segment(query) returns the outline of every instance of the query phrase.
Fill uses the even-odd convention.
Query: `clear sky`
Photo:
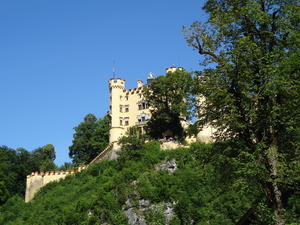
[[[112,76],[112,65],[115,60],[115,76],[126,80],[126,88],[136,87],[136,79],[145,81],[150,71],[156,76],[164,74],[166,68],[174,65],[183,67],[188,70],[201,68],[198,64],[200,57],[197,52],[188,47],[181,33],[183,25],[187,26],[197,20],[203,21],[207,16],[200,8],[205,1],[188,0],[73,0],[0,0],[0,83],[1,87],[0,104],[0,144],[15,149],[22,147],[30,151],[48,144],[54,144],[56,153],[55,163],[59,166],[72,160],[68,157],[69,147],[72,143],[74,127],[78,125],[88,113],[92,113],[97,117],[103,117],[109,109],[109,98],[108,81]]]

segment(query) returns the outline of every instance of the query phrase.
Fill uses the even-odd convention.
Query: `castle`
[[[148,76],[147,83],[145,84],[140,80],[137,81],[137,87],[125,89],[125,80],[120,78],[114,79],[113,78],[109,80],[110,100],[110,105],[108,113],[111,118],[111,123],[109,143],[117,143],[119,138],[125,135],[127,128],[133,126],[138,126],[144,133],[144,127],[149,119],[151,118],[151,115],[148,102],[144,99],[144,88],[151,84],[155,77],[151,72]],[[211,140],[211,137],[214,131],[213,128],[208,126],[197,134],[197,137],[192,138],[188,137],[187,139],[189,142],[199,140],[206,142]],[[185,70],[181,67],[177,67],[173,66],[166,69],[166,73],[171,72],[178,70]],[[182,124],[183,128],[187,128],[189,123],[185,120]],[[166,136],[169,134],[167,130],[164,136]],[[117,145],[113,148],[117,150]]]
[[[110,104],[108,114],[111,119],[109,142],[109,145],[94,159],[89,163],[91,164],[99,161],[103,159],[115,159],[117,156],[116,152],[121,149],[118,143],[119,138],[125,135],[128,128],[132,126],[137,126],[144,133],[144,127],[151,116],[148,102],[144,99],[144,88],[151,84],[155,77],[151,72],[148,76],[147,83],[145,84],[140,80],[137,81],[137,87],[125,89],[125,80],[120,78],[115,79],[113,78],[108,81],[110,94]],[[70,174],[74,174],[74,171],[62,171],[50,172],[34,172],[30,175],[27,176],[25,203],[31,200],[38,189],[43,186],[52,181],[61,179]],[[208,126],[195,136],[186,137],[187,142],[192,142],[199,140],[206,142],[211,141],[211,139],[214,129]],[[176,71],[176,69],[183,70],[182,66],[177,68],[173,66],[166,69],[166,73]],[[172,143],[165,143],[165,146],[162,146],[163,149],[177,147]],[[84,166],[79,166],[79,171],[88,167],[85,164]],[[188,122],[183,122],[181,126],[186,127]],[[165,136],[171,134],[166,131]]]

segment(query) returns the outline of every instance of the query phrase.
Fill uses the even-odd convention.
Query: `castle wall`
[[[125,80],[119,78],[115,79],[109,79],[110,101],[110,109],[109,114],[111,117],[110,140],[108,142],[112,143],[116,141],[121,137],[124,136],[128,128],[132,126],[137,126],[141,128],[145,125],[147,121],[150,117],[149,105],[144,98],[144,86],[142,81],[140,80],[137,81],[137,87],[128,89],[125,89]]]
[[[127,128],[134,126],[138,126],[143,131],[144,126],[151,117],[149,106],[144,97],[144,88],[148,86],[143,84],[143,81],[139,80],[137,82],[137,87],[133,88],[125,89],[125,80],[120,78],[115,79],[111,79],[107,82],[109,82],[110,97],[110,107],[109,114],[111,117],[110,138],[109,143],[118,142],[119,138],[125,135]],[[212,141],[212,137],[215,130],[211,126],[207,126],[202,129],[193,140],[188,140],[188,142],[192,142],[198,140],[206,142]],[[174,72],[178,69],[183,71],[183,67],[177,67],[173,66],[166,69],[166,73],[170,72]],[[150,84],[154,78],[153,74],[151,72],[148,76],[147,84]],[[182,125],[184,129],[187,129],[190,123],[186,121],[181,121]],[[170,136],[172,134],[168,130],[162,135],[166,136]],[[204,100],[201,98],[197,98],[199,104]]]
[[[48,183],[54,181],[61,179],[63,179],[68,175],[74,174],[76,172],[80,172],[82,170],[87,168],[89,166],[85,165],[80,165],[76,171],[74,172],[74,170],[61,171],[33,172],[31,174],[27,176],[26,187],[25,198],[25,202],[29,202],[34,196],[38,189],[42,187]]]

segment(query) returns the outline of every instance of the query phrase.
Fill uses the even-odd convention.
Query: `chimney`
[[[144,86],[143,85],[143,81],[139,80],[137,82],[137,86],[140,87]]]

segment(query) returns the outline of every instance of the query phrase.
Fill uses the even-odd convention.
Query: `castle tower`
[[[114,79],[113,78],[108,81],[109,82],[110,98],[110,107],[109,114],[111,118],[111,122],[110,133],[109,142],[111,143],[119,140],[118,139],[118,138],[124,135],[125,131],[123,127],[121,125],[123,121],[121,121],[122,119],[121,114],[120,116],[122,109],[121,103],[123,96],[123,92],[125,85],[125,80],[124,80],[120,78]]]

